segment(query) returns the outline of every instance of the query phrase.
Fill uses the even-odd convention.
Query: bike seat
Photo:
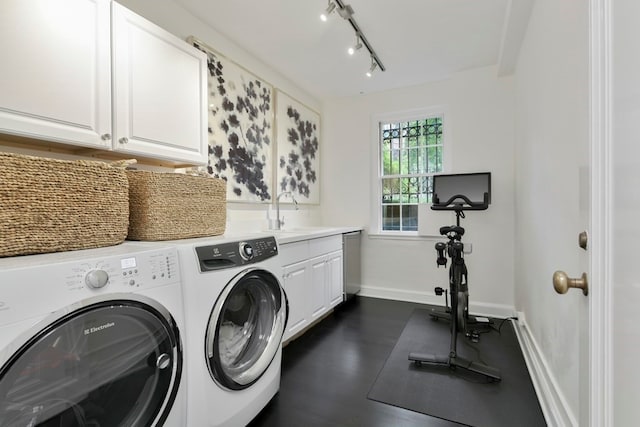
[[[465,231],[463,227],[457,226],[444,226],[440,228],[440,234],[444,236],[445,235],[452,232],[459,235],[459,236],[463,236]]]

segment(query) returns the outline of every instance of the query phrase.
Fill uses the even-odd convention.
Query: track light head
[[[344,7],[338,9],[337,11],[340,16],[341,17],[346,20],[350,19],[354,12],[353,8],[349,4],[345,4]]]
[[[370,69],[366,72],[366,76],[368,77],[372,77],[374,71],[377,67],[378,64],[377,63],[373,57],[372,56],[371,61],[372,61]]]
[[[324,22],[326,22],[328,20],[328,16],[335,10],[336,6],[336,5],[333,1],[329,0],[328,5],[325,11],[325,12],[320,15],[320,19]]]
[[[347,51],[348,51],[349,55],[353,55],[355,52],[363,47],[360,37],[358,36],[356,40],[356,44],[353,46],[349,47]]]

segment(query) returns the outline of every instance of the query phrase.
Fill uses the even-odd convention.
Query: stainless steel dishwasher
[[[343,234],[343,261],[344,289],[345,301],[352,299],[360,291],[361,283],[361,252],[360,248],[361,240],[361,232],[359,231],[352,232]]]

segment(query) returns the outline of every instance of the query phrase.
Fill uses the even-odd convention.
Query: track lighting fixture
[[[324,22],[326,22],[328,20],[328,16],[335,10],[336,5],[333,1],[329,0],[328,3],[328,5],[325,11],[325,12],[320,15],[320,19]]]
[[[349,55],[353,55],[356,51],[362,48],[362,41],[361,43],[360,38],[359,35],[356,39],[356,43],[355,45],[348,48],[348,51]]]
[[[330,14],[335,10],[344,20],[348,21],[355,33],[356,37],[356,45],[348,48],[349,55],[353,55],[358,50],[364,46],[368,51],[370,55],[372,63],[371,68],[367,71],[366,76],[371,77],[374,70],[378,68],[382,71],[386,70],[376,53],[363,34],[353,16],[355,13],[351,5],[343,3],[344,0],[328,0],[328,4],[326,10],[321,16],[321,21],[327,21]]]

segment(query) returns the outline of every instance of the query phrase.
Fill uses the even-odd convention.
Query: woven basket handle
[[[137,159],[124,159],[122,160],[114,161],[110,163],[111,166],[116,168],[125,169],[137,163]]]
[[[193,176],[207,177],[207,178],[212,176],[205,170],[204,170],[200,167],[193,167],[185,170],[185,174]]]

